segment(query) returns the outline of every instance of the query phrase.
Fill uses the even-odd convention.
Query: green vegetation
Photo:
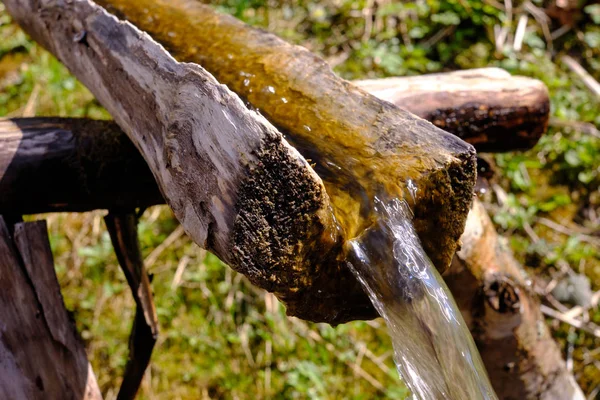
[[[600,81],[600,5],[578,6],[574,13],[563,11],[545,22],[538,12],[550,2],[513,2],[511,11],[495,0],[419,0],[412,2],[330,0],[289,2],[273,0],[222,0],[215,2],[220,9],[321,54],[347,79],[415,74],[496,65],[514,73],[542,79],[550,89],[553,120],[548,133],[533,150],[523,153],[497,155],[496,186],[486,196],[486,204],[501,232],[507,234],[518,258],[535,274],[538,287],[569,269],[590,276],[593,291],[600,289],[600,137],[600,101],[564,63],[561,57],[568,53]],[[261,291],[181,236],[163,251],[149,256],[162,332],[140,398],[310,398],[403,398],[407,391],[397,379],[392,360],[391,346],[382,321],[349,323],[335,328],[286,318],[284,309],[272,296]],[[118,267],[99,211],[82,215],[47,215],[58,274],[68,308],[72,310],[107,399],[114,398],[126,359],[128,331],[134,314],[133,303],[125,280]],[[0,116],[45,115],[109,117],[83,86],[76,81],[60,63],[26,37],[13,23],[0,4]],[[549,320],[564,348],[574,346],[575,373],[586,394],[600,386],[600,355],[589,351],[600,346],[600,341],[589,334]],[[144,254],[148,255],[178,228],[168,209],[159,207],[146,211],[139,228]],[[520,50],[515,50],[514,39],[518,21],[525,15],[529,19]],[[600,323],[600,310],[597,306],[587,313],[591,322]],[[186,269],[174,283],[177,268]],[[564,28],[570,21],[576,27]]]

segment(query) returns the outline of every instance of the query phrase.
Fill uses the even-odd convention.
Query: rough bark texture
[[[330,211],[327,195],[320,179],[295,149],[288,145],[277,130],[258,114],[248,110],[238,98],[197,65],[179,63],[148,37],[130,24],[121,22],[90,1],[70,1],[8,0],[3,3],[15,19],[34,38],[54,54],[92,91],[134,143],[148,164],[163,194],[188,234],[196,243],[212,251],[231,266],[245,273],[252,282],[285,298],[290,314],[307,316],[309,311],[313,319],[335,322],[358,316],[373,315],[373,311],[358,284],[348,271],[316,263],[319,254],[328,253],[339,244],[339,236]],[[333,302],[323,306],[322,296],[311,287],[325,288],[343,281],[352,299],[342,298],[339,287],[327,291]],[[257,249],[265,250],[257,258]]]
[[[449,271],[444,274],[444,278],[454,296],[473,335],[495,390],[500,399],[511,400],[568,400],[572,399],[583,400],[584,396],[572,375],[567,369],[558,346],[551,336],[539,307],[539,302],[522,268],[513,257],[508,245],[497,234],[481,202],[475,201],[467,220],[466,229],[461,238],[463,246],[457,254]]]
[[[60,288],[55,274],[53,261],[44,221],[16,224],[12,236],[2,217],[0,218],[0,398],[15,400],[60,400],[64,399],[83,400],[98,400],[102,398],[93,372],[88,362],[83,344],[77,336],[74,324],[70,321],[60,293]]]
[[[414,207],[415,225],[425,249],[438,269],[443,270],[448,267],[456,248],[470,204],[475,175],[474,149],[462,141],[415,116],[367,93],[335,75],[325,61],[301,47],[291,45],[271,34],[250,27],[230,16],[221,14],[195,0],[100,0],[99,4],[145,31],[162,44],[180,61],[198,63],[256,108],[287,135],[300,152],[315,165],[315,169],[322,178],[346,237],[354,237],[372,223],[372,201],[375,196],[404,196],[408,186],[416,185],[418,189]]]
[[[541,81],[524,77],[512,76],[506,71],[494,67],[412,77],[405,77],[355,81],[354,84],[382,99],[389,101],[417,115],[430,121],[435,125],[456,135],[472,145],[480,152],[491,152],[521,150],[533,147],[547,128],[550,106],[547,88]]]

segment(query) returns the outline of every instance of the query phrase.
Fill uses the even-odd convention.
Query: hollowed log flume
[[[249,277],[254,284],[273,292],[286,303],[289,315],[334,323],[375,315],[359,284],[339,259],[344,238],[350,238],[371,223],[370,203],[375,195],[385,192],[401,197],[410,184],[418,188],[414,209],[415,226],[429,255],[440,270],[447,268],[455,251],[471,203],[475,174],[475,151],[470,145],[397,107],[368,94],[334,75],[324,61],[302,48],[288,44],[274,36],[252,28],[194,2],[131,2],[128,6],[140,7],[137,24],[166,45],[180,61],[197,61],[249,101],[287,134],[314,164],[328,191],[308,164],[263,117],[246,109],[238,98],[197,65],[179,63],[136,27],[118,20],[90,1],[4,1],[8,11],[30,35],[58,57],[96,96],[141,152],[167,201],[191,238]],[[141,18],[147,6],[154,22],[147,25],[148,14]],[[340,168],[351,175],[339,174]]]
[[[0,121],[0,170],[4,171],[0,184],[0,213],[16,215],[64,211],[87,211],[95,209],[129,210],[164,203],[163,198],[147,165],[127,137],[114,122],[58,118],[28,118]],[[501,70],[491,68],[415,77],[384,79],[389,84],[381,85],[376,80],[354,82],[377,95],[393,100],[398,106],[430,116],[439,114],[438,110],[455,109],[456,125],[461,126],[462,132],[468,131],[480,138],[489,137],[486,127],[493,124],[497,139],[506,138],[511,144],[516,120],[523,127],[532,126],[539,121],[543,128],[548,117],[547,92],[542,82],[522,77],[513,77]],[[471,116],[473,107],[494,111],[497,120],[486,119],[485,126]],[[494,96],[493,92],[509,92],[519,99],[520,109],[506,96]],[[484,81],[494,82],[488,89],[474,83]],[[444,92],[439,82],[448,82],[449,91]],[[422,104],[428,104],[435,108],[427,109]],[[546,115],[540,115],[541,110],[546,110]],[[428,93],[422,87],[431,87]],[[440,98],[445,98],[446,102],[442,104]],[[505,121],[513,121],[508,126]]]

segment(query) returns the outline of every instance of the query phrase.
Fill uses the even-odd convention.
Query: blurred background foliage
[[[564,312],[581,300],[548,287],[572,285],[573,291],[591,294],[600,288],[600,95],[586,85],[585,77],[570,70],[569,59],[578,62],[596,81],[600,79],[600,5],[597,1],[423,0],[404,2],[385,0],[349,1],[218,0],[211,2],[215,7],[322,55],[340,75],[348,79],[418,74],[490,66],[543,80],[551,92],[552,116],[548,133],[528,152],[485,156],[495,167],[495,178],[482,196],[500,232],[507,237],[518,259],[525,264],[544,301]],[[156,207],[146,211],[138,229],[153,283],[162,332],[139,398],[154,399],[230,398],[234,399],[281,398],[341,399],[403,398],[408,395],[393,366],[391,346],[382,320],[360,321],[334,327],[286,317],[284,308],[273,296],[251,286],[245,278],[222,265],[219,260],[190,243],[166,207]],[[76,320],[106,399],[115,399],[126,358],[128,333],[134,313],[133,304],[125,279],[119,269],[102,220],[103,212],[47,215],[58,274],[67,306]],[[0,116],[63,116],[110,118],[92,95],[55,59],[25,36],[0,5]],[[595,399],[600,389],[600,341],[594,335],[548,319],[585,393]],[[581,317],[591,328],[600,323],[600,310],[588,297]]]

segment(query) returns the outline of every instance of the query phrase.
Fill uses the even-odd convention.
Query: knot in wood
[[[520,307],[520,293],[514,282],[506,277],[502,276],[498,276],[484,284],[484,293],[487,302],[492,309],[497,312],[502,314],[509,313],[517,313]]]

